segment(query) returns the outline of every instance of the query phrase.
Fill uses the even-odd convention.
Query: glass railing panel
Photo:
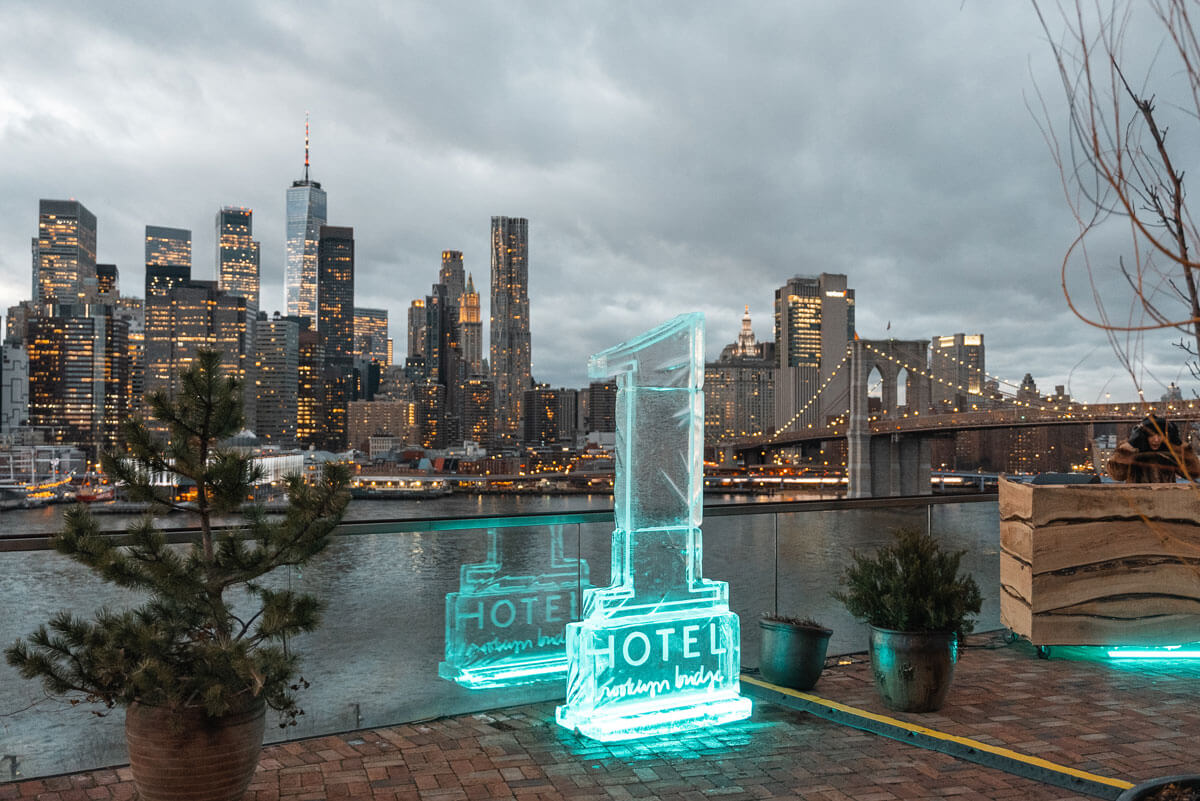
[[[123,736],[124,712],[120,709],[106,710],[103,705],[73,704],[67,699],[46,696],[39,681],[26,680],[0,658],[0,757],[14,756],[18,775],[13,777],[10,763],[5,763],[0,782],[128,762]],[[0,553],[0,605],[6,612],[0,616],[0,648],[6,648],[19,638],[27,636],[61,610],[69,610],[78,617],[91,617],[101,606],[122,607],[136,602],[135,594],[98,582],[88,569],[55,552],[40,550]]]
[[[1004,628],[1000,618],[999,543],[999,504],[994,500],[990,502],[972,502],[931,505],[929,519],[930,531],[950,548],[966,550],[959,569],[972,573],[981,590],[984,601],[975,626],[975,631],[990,631]]]
[[[1000,628],[998,592],[998,511],[996,502],[933,503],[889,506],[882,500],[862,507],[779,513],[779,613],[813,618],[834,631],[829,647],[829,654],[853,653],[867,650],[867,627],[850,616],[830,594],[840,588],[840,577],[851,561],[851,551],[870,551],[888,542],[894,529],[908,527],[931,531],[950,549],[966,549],[961,568],[972,573],[986,598],[975,629],[982,631]]]
[[[447,597],[464,591],[464,564],[475,590],[494,588],[489,580],[536,575],[542,591],[553,581],[567,583],[576,597],[526,601],[512,581],[498,589],[519,593],[494,609],[487,605],[479,618],[513,625],[519,616],[577,617],[583,589],[610,584],[612,514],[562,514],[543,517],[496,517],[483,520],[424,519],[347,525],[325,553],[303,570],[280,574],[275,580],[321,596],[327,603],[323,627],[289,644],[303,655],[302,673],[311,686],[298,696],[305,713],[296,727],[280,731],[269,716],[268,741],[327,734],[563,698],[563,681],[473,690],[438,673],[446,659]],[[865,630],[830,596],[853,548],[869,549],[885,542],[895,525],[928,526],[951,546],[969,550],[963,566],[975,573],[986,598],[980,629],[998,628],[998,516],[995,500],[982,503],[888,505],[880,500],[869,508],[838,503],[775,505],[706,512],[703,527],[703,576],[728,583],[731,609],[741,617],[743,666],[758,665],[758,616],[768,611],[811,616],[834,629],[831,654],[865,650]],[[94,768],[126,762],[120,709],[100,719],[84,707],[45,697],[39,683],[21,679],[12,668],[0,662],[0,754],[18,757],[18,779]],[[135,601],[125,594],[95,580],[88,571],[50,550],[0,552],[0,602],[9,613],[0,618],[0,645],[27,635],[61,608],[86,616],[103,604],[121,608]],[[498,532],[503,532],[503,570],[486,568],[496,549]],[[13,778],[4,770],[0,782]]]
[[[771,513],[744,513],[727,516],[706,515],[703,524],[703,577],[728,583],[730,609],[739,616],[741,635],[741,665],[745,668],[756,668],[759,661],[760,636],[758,622],[763,613],[773,612],[776,602],[775,515]]]

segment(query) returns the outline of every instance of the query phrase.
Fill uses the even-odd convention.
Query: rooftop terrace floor
[[[923,798],[988,799],[1066,799],[1095,797],[1004,770],[988,767],[756,699],[750,720],[689,735],[602,745],[555,725],[553,704],[545,703],[267,746],[246,799],[253,801],[347,799],[571,801],[801,799],[876,801]],[[1200,771],[1200,662],[1118,663],[1061,658],[1039,659],[1031,645],[976,634],[964,649],[947,703],[941,712],[921,715],[888,712],[877,699],[862,655],[828,667],[814,691],[820,697],[962,738],[969,738],[1073,769],[1133,783],[1167,775]],[[79,801],[134,798],[127,767],[49,778],[0,784],[0,799]]]

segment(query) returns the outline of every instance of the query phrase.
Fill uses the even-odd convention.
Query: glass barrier
[[[388,521],[347,524],[317,561],[276,580],[323,598],[327,605],[322,627],[289,643],[303,655],[302,674],[311,686],[299,694],[304,713],[297,726],[281,731],[269,713],[267,742],[357,730],[563,698],[565,683],[549,652],[561,624],[578,619],[583,588],[610,584],[612,513],[587,512],[509,517]],[[952,547],[968,550],[963,566],[974,573],[986,597],[977,630],[1000,629],[998,587],[998,512],[995,495],[960,499],[887,499],[705,507],[703,576],[728,583],[731,610],[740,616],[742,668],[757,667],[760,637],[757,619],[765,612],[809,616],[834,629],[830,654],[865,651],[867,631],[830,598],[852,549],[868,550],[885,541],[895,525],[925,526]],[[38,682],[21,679],[10,666],[0,663],[0,783],[126,763],[121,709],[97,717],[102,708],[46,696]],[[0,644],[9,645],[64,608],[86,616],[103,605],[119,607],[135,602],[133,596],[96,581],[88,571],[55,552],[42,549],[0,552]],[[491,686],[486,670],[503,656],[536,656],[548,681]]]

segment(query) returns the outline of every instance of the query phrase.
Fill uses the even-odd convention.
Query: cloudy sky
[[[552,385],[583,386],[587,356],[685,310],[706,312],[710,358],[735,337],[747,303],[760,339],[771,339],[773,291],[790,276],[843,272],[857,292],[857,329],[862,338],[922,339],[958,332],[985,334],[988,372],[1015,383],[1028,371],[1045,393],[1065,383],[1080,401],[1132,399],[1135,391],[1103,334],[1076,320],[1063,298],[1059,266],[1076,230],[1034,111],[1040,84],[1056,124],[1063,120],[1062,97],[1045,39],[1030,5],[986,2],[531,2],[241,3],[28,3],[0,0],[0,310],[30,296],[30,239],[36,232],[39,198],[77,198],[98,216],[98,260],[117,263],[125,292],[141,295],[144,225],[192,228],[196,277],[213,278],[213,217],[221,204],[250,205],[262,256],[262,309],[282,309],[285,189],[302,174],[304,113],[312,113],[312,176],[328,191],[329,223],[354,226],[357,244],[356,303],[389,309],[397,353],[404,352],[406,308],[436,280],[442,249],[460,249],[487,306],[489,217],[529,218],[533,374]],[[1176,380],[1191,397],[1194,385],[1168,335],[1150,335],[1139,347],[1148,398]],[[1113,236],[1113,253],[1094,250],[1094,259],[1111,264],[1123,239]]]

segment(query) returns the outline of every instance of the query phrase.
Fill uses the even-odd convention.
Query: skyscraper
[[[794,277],[775,292],[775,339],[779,370],[775,387],[775,427],[777,431],[794,431],[808,425],[823,425],[827,419],[847,412],[849,407],[849,371],[843,363],[849,342],[854,338],[854,290],[848,288],[846,275],[822,273],[819,277]]]
[[[35,306],[53,303],[74,303],[84,298],[89,290],[95,291],[96,277],[97,222],[95,215],[77,201],[41,199],[39,203],[38,236],[32,240],[32,295]]]
[[[110,315],[111,307],[62,304],[56,307],[59,313],[29,319],[27,340],[29,425],[48,430],[54,442],[82,447],[94,459],[102,448],[117,445],[119,427],[127,414],[128,362],[127,323]]]
[[[223,374],[245,381],[245,365],[242,354],[250,352],[245,340],[251,327],[248,323],[244,298],[227,294],[219,289],[215,281],[190,281],[168,289],[165,296],[152,304],[147,300],[147,329],[145,334],[147,367],[145,386],[147,391],[164,390],[174,396],[181,372],[192,366],[197,350],[203,348],[222,352],[221,366]],[[155,324],[153,331],[149,326],[152,313]]]
[[[460,347],[467,377],[483,376],[482,347],[482,326],[479,295],[473,284],[473,276],[469,274],[459,306]]]
[[[424,299],[419,298],[412,301],[408,312],[407,347],[407,358],[417,357],[423,358],[425,350],[425,332],[426,320]]]
[[[982,334],[969,335],[959,333],[948,336],[935,336],[931,341],[930,363],[932,399],[935,410],[950,412],[960,409],[969,409],[972,403],[980,402],[985,378],[984,367],[984,340]]]
[[[299,381],[299,345],[300,327],[297,318],[281,317],[277,311],[273,319],[260,318],[256,325],[255,371],[256,381],[255,401],[257,426],[254,431],[263,442],[290,448],[296,443],[298,385]]]
[[[309,140],[308,123],[306,118],[304,178],[294,182],[287,192],[286,211],[287,241],[285,275],[285,306],[288,315],[305,317],[310,320],[313,327],[317,327],[318,277],[318,250],[321,228],[327,221],[326,193],[318,182],[309,179]]]
[[[522,433],[524,391],[532,387],[530,328],[528,288],[528,219],[498,216],[491,219],[491,305],[490,328],[490,369],[495,388],[496,425],[494,435],[500,445],[515,445]]]
[[[219,287],[229,294],[245,298],[248,311],[257,314],[259,307],[260,271],[259,242],[252,239],[252,210],[244,207],[225,206],[216,213],[216,264]]]
[[[379,309],[356,307],[354,311],[354,336],[355,342],[354,351],[357,356],[367,361],[374,361],[384,366],[388,365],[388,313],[386,309]]]
[[[175,326],[170,295],[172,289],[186,285],[191,279],[191,230],[149,225],[145,227],[145,277],[144,350],[145,354],[143,386],[146,391],[169,389],[178,370],[173,332]]]
[[[322,225],[319,231],[317,290],[317,307],[318,329],[324,350],[324,360],[326,449],[334,451],[346,448],[348,404],[352,398],[354,343],[354,247],[353,228]]]
[[[97,264],[96,268],[97,282],[97,291],[100,299],[104,302],[113,303],[118,296],[119,270],[115,264]]]
[[[191,230],[149,225],[145,227],[145,295],[147,302],[152,295],[165,293],[167,289],[190,280],[192,263],[191,252]]]
[[[299,330],[298,340],[299,345],[296,425],[296,440],[301,447],[324,447],[324,413],[325,397],[323,385],[324,355],[320,337],[317,331],[308,327],[310,319],[302,317],[292,317],[297,323]]]
[[[226,206],[217,211],[215,219],[216,249],[216,264],[219,288],[229,296],[245,298],[247,331],[244,341],[247,350],[239,355],[239,377],[243,384],[243,407],[246,427],[255,432],[258,428],[256,394],[255,351],[257,336],[255,328],[258,318],[260,277],[259,272],[259,243],[252,238],[252,210],[244,207]]]
[[[450,303],[457,306],[465,290],[464,285],[464,276],[463,255],[461,251],[445,250],[442,254],[442,262],[439,277],[439,282],[447,287],[447,296]]]
[[[764,433],[773,430],[775,413],[774,390],[777,365],[774,359],[773,343],[758,343],[753,332],[749,311],[746,307],[737,341],[726,346],[716,362],[707,363],[705,369],[705,442],[711,444],[724,440]]]

